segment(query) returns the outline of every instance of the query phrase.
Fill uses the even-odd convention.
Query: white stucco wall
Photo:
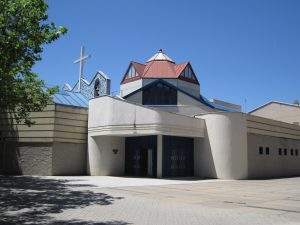
[[[198,156],[199,163],[198,172],[197,172],[200,176],[224,179],[243,179],[247,178],[247,173],[248,169],[247,164],[247,136],[246,117],[240,113],[221,113],[217,114],[209,114],[198,117],[205,120],[207,134],[203,141],[197,144],[200,148],[200,156]]]
[[[125,137],[102,136],[92,137],[88,136],[88,161],[87,170],[89,175],[111,176],[112,175],[124,175],[125,167]],[[117,154],[113,153],[113,148],[118,150]]]
[[[207,111],[207,107],[205,107],[189,105],[170,106],[166,105],[158,105],[154,106],[150,106],[159,110],[176,113],[179,114],[194,117],[195,115],[204,114],[214,111],[212,109],[208,110]]]
[[[134,81],[123,84],[120,85],[120,93],[121,97],[125,96],[142,87],[143,85],[142,79],[141,79]]]
[[[104,96],[102,97],[91,100],[89,104],[89,112],[88,131],[90,136],[100,136],[104,135],[113,136],[128,136],[151,135],[156,135],[158,134],[175,136],[196,137],[204,137],[204,121],[195,118],[157,110],[144,106],[135,104],[108,96]]]

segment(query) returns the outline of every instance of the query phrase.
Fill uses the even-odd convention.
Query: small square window
[[[290,151],[291,155],[294,155],[294,150],[292,148]]]
[[[295,155],[298,156],[298,149],[295,149]]]
[[[269,155],[270,154],[269,149],[269,147],[266,147],[266,154]]]
[[[287,155],[287,149],[284,149],[284,155]]]
[[[259,147],[259,154],[262,155],[263,153],[263,147]]]
[[[278,154],[281,155],[282,155],[282,149],[280,147],[278,150]]]

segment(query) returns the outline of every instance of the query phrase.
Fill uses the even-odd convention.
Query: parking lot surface
[[[251,225],[258,224],[300,224],[300,178],[273,179],[267,180],[248,180],[232,181],[185,179],[181,180],[115,177],[48,177],[28,176],[6,177],[2,176],[0,180],[0,224],[128,224],[209,224],[213,225],[236,224],[247,224]]]

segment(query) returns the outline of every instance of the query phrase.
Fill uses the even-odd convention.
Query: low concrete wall
[[[88,146],[88,166],[87,170],[89,175],[96,175],[94,176],[103,175],[124,175],[125,169],[125,137],[109,136],[98,136],[96,137],[89,137]],[[112,150],[116,149],[119,151],[115,154]]]

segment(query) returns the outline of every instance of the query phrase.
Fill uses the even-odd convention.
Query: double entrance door
[[[156,173],[157,155],[156,151],[157,147],[157,136],[141,136],[139,137],[127,137],[125,140],[125,174],[130,176],[151,177],[156,177]]]
[[[163,136],[163,177],[188,177],[194,175],[194,142],[193,138],[180,137],[170,136]]]

